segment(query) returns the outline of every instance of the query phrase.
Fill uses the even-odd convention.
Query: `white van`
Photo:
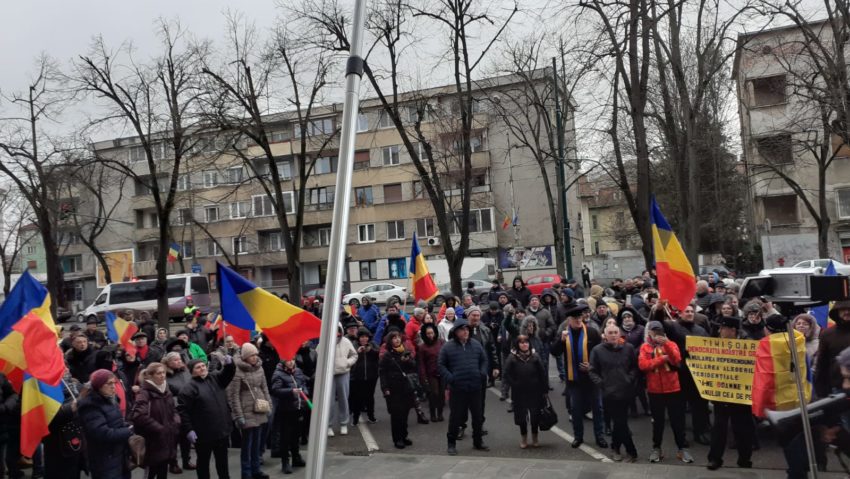
[[[132,310],[138,312],[146,312],[152,315],[157,309],[156,280],[139,280],[127,282],[117,282],[106,285],[91,305],[77,314],[78,321],[83,322],[93,317],[103,321],[106,311],[117,311]],[[210,289],[207,277],[196,274],[176,274],[167,276],[167,288],[169,308],[169,314],[171,318],[182,318],[187,296],[191,297],[195,305],[204,313],[210,312]]]

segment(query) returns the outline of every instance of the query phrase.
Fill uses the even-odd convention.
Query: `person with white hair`
[[[445,314],[441,322],[437,326],[440,337],[444,342],[448,341],[450,332],[457,318],[456,310],[450,307],[445,310]]]

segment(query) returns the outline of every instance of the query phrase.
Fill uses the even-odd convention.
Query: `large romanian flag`
[[[426,301],[431,301],[437,296],[438,290],[435,283],[428,270],[426,262],[418,243],[416,232],[414,232],[412,243],[411,262],[409,272],[412,279],[412,294],[415,301],[422,299]]]
[[[659,294],[659,299],[668,300],[671,305],[681,310],[685,308],[692,300],[696,291],[695,276],[690,262],[687,258],[677,238],[653,197],[651,201],[651,215],[653,242]]]
[[[50,310],[51,301],[47,289],[31,276],[27,270],[19,279],[0,309],[0,371],[5,372],[16,389],[20,392],[24,379],[24,372],[38,380],[50,385],[58,385],[65,371],[63,355],[58,345],[56,328]]]
[[[791,353],[788,343],[788,336],[786,332],[772,334],[760,340],[756,353],[756,358],[752,389],[752,412],[758,417],[766,417],[765,410],[774,410],[781,411],[793,409],[799,406],[797,388],[793,371]],[[804,393],[807,403],[811,397],[811,366],[807,361],[805,342],[805,338],[802,333],[795,331],[796,350],[799,364],[805,365],[805,374],[802,374]]]
[[[64,400],[61,383],[52,386],[27,374],[23,383],[21,413],[21,424],[20,451],[23,456],[32,457],[37,447],[43,438],[49,434],[48,426],[59,410]]]
[[[134,323],[117,316],[113,312],[109,311],[105,313],[105,318],[107,330],[107,336],[109,340],[119,344],[123,347],[125,351],[135,354],[136,348],[132,340],[132,336],[136,334],[139,330],[138,326]]]
[[[217,267],[217,275],[223,319],[230,325],[249,331],[260,329],[273,344],[281,358],[292,358],[303,342],[320,336],[321,320],[312,314],[282,300],[277,296],[258,287],[237,273],[218,262]]]

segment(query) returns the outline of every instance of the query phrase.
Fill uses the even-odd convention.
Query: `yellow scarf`
[[[567,377],[568,381],[574,381],[579,372],[577,363],[575,365],[573,360],[572,343],[572,331],[568,324],[567,329],[568,333],[565,342],[567,368]],[[583,323],[582,327],[582,331],[579,337],[578,353],[581,357],[583,363],[587,363],[589,354],[587,344],[588,339],[586,326]]]
[[[398,353],[403,353],[405,350],[403,344],[396,347],[394,347],[393,350]]]

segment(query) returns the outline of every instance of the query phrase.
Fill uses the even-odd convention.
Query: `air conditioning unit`
[[[440,244],[440,239],[435,237],[431,237],[427,238],[427,245],[432,246],[439,246]]]

